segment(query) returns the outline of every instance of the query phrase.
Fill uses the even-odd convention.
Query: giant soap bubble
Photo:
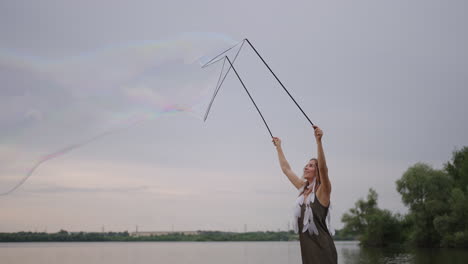
[[[10,50],[0,50],[0,195],[11,193],[27,180],[41,164],[100,138],[124,129],[130,128],[134,124],[166,114],[181,112],[202,118],[221,73],[221,65],[200,68],[208,59],[222,51],[235,45],[236,41],[224,35],[212,33],[187,33],[162,40],[116,45],[60,59],[50,59],[15,53]]]

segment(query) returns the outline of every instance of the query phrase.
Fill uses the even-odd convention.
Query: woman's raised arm
[[[322,144],[322,140],[323,132],[319,127],[314,125],[313,127],[317,145],[317,154],[318,166],[320,173],[320,181],[327,193],[331,193],[331,183],[328,176],[328,170],[324,153]]]
[[[301,187],[305,184],[304,183],[292,170],[289,164],[286,159],[281,146],[281,141],[279,138],[275,137],[274,136],[273,141],[273,142],[276,147],[278,155],[279,162],[282,170],[283,172],[288,178],[293,185],[298,189],[303,188]]]

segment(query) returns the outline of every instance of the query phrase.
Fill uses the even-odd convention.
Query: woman
[[[330,233],[330,220],[329,215],[331,184],[328,175],[328,169],[326,163],[321,140],[323,135],[322,129],[314,125],[314,132],[318,149],[318,155],[317,159],[313,158],[304,167],[302,180],[292,170],[283,153],[280,139],[276,137],[273,138],[273,142],[276,147],[281,168],[283,172],[291,182],[300,192],[300,194],[296,202],[296,206],[294,226],[295,231],[299,233],[302,260],[303,264],[307,264],[318,263],[322,264],[329,263],[337,263],[337,254],[333,239]]]

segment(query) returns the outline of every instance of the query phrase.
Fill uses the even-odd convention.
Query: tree
[[[406,241],[413,245],[425,247],[468,247],[468,147],[464,147],[460,150],[455,150],[452,154],[452,160],[446,163],[443,170],[437,170],[426,164],[419,162],[408,168],[402,176],[396,183],[397,190],[401,195],[403,203],[409,208],[409,213],[403,217],[397,214],[393,215],[388,210],[382,210],[377,207],[377,193],[370,188],[367,201],[360,199],[350,211],[342,216],[342,220],[345,224],[343,234],[359,235],[359,239],[363,245],[378,246],[384,246],[391,242]]]
[[[407,219],[409,219],[412,227],[408,235],[410,242],[420,246],[430,247],[439,246],[441,241],[442,236],[436,228],[435,222],[437,217],[450,213],[449,199],[453,183],[452,179],[443,171],[434,169],[428,165],[423,163],[416,163],[405,172],[402,177],[396,182],[397,190],[402,196],[403,203],[409,207],[410,211]]]
[[[399,215],[393,215],[389,210],[382,210],[377,207],[377,202],[378,196],[375,190],[369,189],[366,201],[362,199],[358,200],[355,204],[355,208],[351,208],[348,213],[343,214],[341,221],[346,224],[342,230],[344,235],[358,235],[361,244],[365,246],[375,246],[377,247],[393,245],[403,241],[401,229],[402,227],[400,217]]]
[[[464,147],[460,150],[455,150],[452,154],[452,161],[445,164],[445,170],[453,182],[453,188],[451,192],[448,204],[449,212],[445,214],[437,216],[434,221],[435,227],[436,229],[442,237],[441,241],[441,245],[447,247],[468,247],[468,147]]]
[[[446,171],[454,181],[454,185],[464,191],[467,191],[468,183],[468,146],[464,146],[461,150],[455,150],[452,154],[452,162],[447,162],[445,165],[445,169]]]
[[[349,209],[349,213],[343,214],[341,221],[346,224],[342,230],[343,234],[348,235],[359,235],[364,233],[368,223],[368,220],[366,216],[370,215],[374,211],[376,210],[378,195],[374,189],[370,188],[367,197],[367,202],[360,198],[355,204],[355,208]]]

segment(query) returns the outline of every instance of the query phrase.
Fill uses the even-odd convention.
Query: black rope
[[[261,60],[275,78],[279,83],[288,95],[293,101],[296,105],[312,126],[314,125],[307,115],[286,88],[259,53],[249,40],[247,38],[219,54],[203,65],[202,68],[209,66],[221,60],[222,59],[215,60],[235,47],[241,43],[241,45],[232,63],[225,54],[224,59],[228,59],[230,66],[227,71],[220,83],[221,76],[224,69],[224,61],[223,66],[220,74],[216,88],[209,105],[204,117],[204,121],[206,121],[214,100],[220,89],[226,77],[230,70],[233,66],[233,64],[237,58],[245,42],[247,42]],[[266,123],[264,119],[265,125]]]
[[[315,125],[312,122],[299,105],[289,92],[282,83],[262,57],[251,43],[247,38],[243,39],[248,43],[258,56],[269,70],[289,96],[300,110],[310,123],[311,125]]]
[[[229,63],[231,67],[234,71],[236,75],[241,83],[255,107],[262,119],[271,137],[273,138],[273,136],[270,129],[265,120],[263,116],[255,102],[247,89],[244,83],[237,72],[230,60],[226,55],[225,58]]]

